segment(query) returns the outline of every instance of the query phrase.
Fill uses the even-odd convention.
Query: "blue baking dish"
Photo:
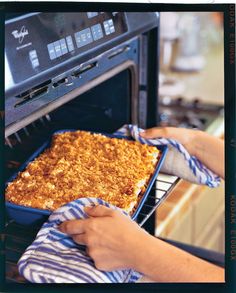
[[[41,224],[46,221],[48,217],[52,212],[48,210],[44,210],[17,205],[6,201],[6,208],[9,218],[14,219],[18,224],[26,225]],[[155,171],[152,176],[149,182],[145,192],[142,197],[135,211],[132,216],[132,218],[134,221],[137,217],[143,205],[146,200],[151,189],[156,179],[166,156],[168,148],[165,144],[160,146],[156,146],[161,153]],[[6,183],[6,187],[9,182],[11,182],[17,177],[18,173],[22,171],[26,168],[28,164],[41,154],[46,148],[50,147],[51,139],[46,142],[30,156],[30,157],[17,171],[14,175],[10,177]],[[104,133],[100,133],[112,138],[127,139],[132,140],[132,138],[128,138],[124,136],[120,135],[115,135]],[[52,134],[63,133],[69,131],[77,131],[73,129],[65,129],[57,131]]]

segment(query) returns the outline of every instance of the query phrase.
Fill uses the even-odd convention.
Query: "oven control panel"
[[[19,83],[56,66],[78,55],[83,54],[128,31],[124,12],[80,12],[78,13],[32,13],[6,22],[5,33],[5,51],[7,58],[9,70],[15,83]]]

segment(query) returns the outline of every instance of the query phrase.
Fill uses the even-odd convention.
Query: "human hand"
[[[195,154],[195,150],[192,143],[194,140],[196,136],[200,131],[198,129],[197,131],[192,129],[181,128],[171,127],[152,127],[154,128],[147,129],[144,131],[140,133],[140,136],[146,139],[150,139],[162,137],[160,138],[166,138],[173,139],[181,143],[187,149],[189,153],[193,155]]]
[[[59,226],[59,230],[71,236],[76,243],[86,245],[88,254],[94,261],[97,268],[101,270],[108,271],[119,269],[131,268],[135,269],[137,265],[138,259],[144,245],[151,236],[145,231],[139,227],[137,223],[136,223],[120,212],[101,205],[93,207],[87,207],[83,210],[89,215],[88,219],[73,220],[64,222]]]
[[[181,143],[185,147],[189,154],[196,157],[211,170],[217,174],[222,178],[224,178],[224,142],[222,139],[213,136],[203,131],[192,129],[179,128],[171,127],[155,127],[146,130],[140,133],[140,136],[146,139],[156,138],[160,137],[173,139]]]

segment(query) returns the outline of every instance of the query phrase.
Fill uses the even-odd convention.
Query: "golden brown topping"
[[[54,135],[52,142],[51,147],[47,149],[37,158],[27,166],[26,170],[18,174],[18,176],[13,182],[9,184],[6,190],[6,199],[11,202],[21,205],[44,209],[54,210],[63,205],[73,200],[83,197],[93,197],[100,198],[114,205],[127,210],[136,203],[138,199],[138,195],[154,172],[158,154],[158,150],[154,147],[142,144],[138,142],[123,139],[111,138],[98,134],[93,134],[83,131],[74,131]]]

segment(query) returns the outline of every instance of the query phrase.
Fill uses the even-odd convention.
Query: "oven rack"
[[[35,238],[41,226],[35,226],[25,227],[16,223],[13,219],[6,221],[5,234],[2,235],[2,239],[5,243],[5,265],[6,283],[25,283],[28,281],[18,274],[17,262],[27,247],[32,243]],[[142,227],[153,214],[158,207],[165,201],[168,196],[179,180],[179,178],[175,176],[171,176],[159,173],[154,185],[146,201],[141,210],[137,219],[137,223]]]
[[[178,177],[164,174],[163,173],[159,173],[154,185],[151,190],[139,214],[137,222],[142,227],[153,214],[158,207],[164,202],[170,193],[176,185],[178,183],[179,179]]]

